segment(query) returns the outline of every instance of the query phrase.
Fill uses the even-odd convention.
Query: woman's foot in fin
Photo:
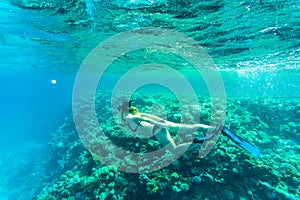
[[[218,132],[222,131],[225,120],[222,120],[218,125],[218,126],[210,131],[210,135],[209,133],[207,136],[199,138],[195,138],[193,141],[193,143],[202,143],[206,140],[213,138],[213,136],[217,134]]]

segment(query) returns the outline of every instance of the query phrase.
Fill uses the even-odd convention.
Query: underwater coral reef
[[[86,149],[78,135],[72,118],[65,118],[64,124],[54,133],[50,142],[52,149],[52,157],[47,166],[52,169],[55,178],[50,181],[34,199],[74,199],[78,200],[99,199],[226,199],[297,199],[300,194],[299,187],[300,177],[298,156],[300,148],[299,141],[300,119],[299,110],[300,104],[294,99],[227,99],[227,110],[226,126],[240,136],[246,139],[260,148],[261,154],[259,158],[254,158],[247,152],[235,145],[225,137],[221,137],[212,152],[202,159],[197,158],[197,148],[187,152],[168,166],[155,171],[144,173],[128,173],[120,171],[114,166],[107,166],[102,163],[100,158],[92,154]],[[153,138],[145,139],[131,136],[125,133],[129,130],[118,127],[114,121],[111,109],[110,96],[109,92],[102,92],[97,94],[95,99],[97,116],[103,131],[115,144],[130,151],[143,152],[151,151],[161,148],[160,143]],[[178,103],[174,97],[162,94],[157,98],[151,93],[138,93],[132,98],[136,99],[135,106],[144,112],[153,112],[153,106],[162,106],[167,114],[166,118],[171,121],[179,121],[183,117],[192,117],[192,112],[200,112],[200,122],[208,124],[211,116],[211,105],[209,97],[198,97],[199,107],[195,111],[195,106],[185,104],[192,111],[184,116],[180,115]],[[97,133],[87,129],[89,139],[100,143],[102,138],[97,138]],[[88,113],[84,99],[76,112],[80,112],[84,116]],[[161,112],[156,108],[157,116]]]

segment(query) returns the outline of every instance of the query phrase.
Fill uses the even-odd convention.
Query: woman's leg
[[[178,145],[176,145],[168,130],[165,128],[161,128],[163,129],[157,130],[157,134],[156,132],[155,136],[160,142],[163,146],[169,145],[167,147],[172,153],[174,150],[176,155],[182,154],[188,149],[192,142],[190,143],[185,143]]]
[[[213,129],[213,127],[208,125],[200,124],[191,124],[193,125],[175,123],[167,120],[164,120],[160,118],[153,115],[146,114],[142,113],[141,118],[138,120],[147,122],[161,128],[167,127],[169,131],[173,133],[177,133],[180,129],[180,132],[184,134],[188,133],[197,132],[199,131],[204,132],[208,130],[209,129]]]
[[[196,132],[202,132],[204,133],[208,131],[209,130],[213,130],[215,127],[203,124],[195,124],[191,125],[185,124],[179,124],[171,122],[167,122],[166,124],[171,133],[176,133],[180,130],[181,133],[186,134]]]
[[[172,138],[169,132],[166,128],[160,128],[156,130],[156,133],[154,133],[154,136],[159,140],[163,147],[164,146],[165,146],[169,144],[169,143],[172,145],[170,145],[174,150],[176,147],[176,146],[173,139]]]

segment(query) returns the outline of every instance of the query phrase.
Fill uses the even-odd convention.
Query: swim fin
[[[243,148],[249,152],[255,157],[258,157],[260,153],[260,150],[254,146],[252,145],[247,141],[238,136],[237,136],[231,132],[231,131],[224,127],[222,130],[222,134],[227,137],[229,138],[235,143],[239,146]]]
[[[225,121],[223,119],[214,130],[208,135],[204,137],[198,138],[194,138],[193,143],[202,143],[206,140],[210,139],[217,133],[223,129],[223,126]]]

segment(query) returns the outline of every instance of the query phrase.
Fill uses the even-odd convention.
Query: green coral
[[[61,126],[50,143],[57,158],[63,161],[63,168],[57,173],[61,175],[51,186],[45,187],[37,199],[46,199],[65,198],[74,199],[77,192],[81,192],[91,199],[137,199],[143,194],[147,198],[176,199],[194,199],[199,198],[220,199],[224,198],[231,199],[238,197],[242,199],[252,199],[289,198],[299,194],[300,176],[298,168],[299,158],[296,153],[300,150],[298,142],[292,136],[295,130],[299,130],[299,120],[292,122],[288,116],[282,118],[281,124],[272,124],[264,117],[265,112],[272,113],[274,109],[271,105],[270,110],[258,109],[259,103],[248,101],[239,101],[235,103],[228,101],[228,118],[225,125],[237,131],[235,132],[261,148],[262,154],[260,159],[256,159],[221,135],[215,149],[203,159],[195,159],[195,152],[187,152],[180,158],[169,166],[156,171],[138,174],[131,174],[118,171],[116,167],[103,165],[101,161],[109,159],[114,161],[114,155],[109,153],[111,147],[104,148],[105,154],[94,154],[93,156],[85,149],[76,136],[73,124],[67,118],[65,125]],[[150,151],[156,148],[160,148],[160,143],[153,138],[145,140],[124,136],[124,130],[117,129],[113,121],[112,116],[99,114],[98,118],[111,128],[103,128],[106,134],[110,136],[114,143],[133,151],[138,148],[144,152]],[[92,144],[101,144],[102,139],[93,128],[89,128],[86,137]],[[142,112],[147,112],[147,108],[151,108],[150,102],[157,102],[153,99],[136,105]],[[202,99],[201,112],[210,113],[210,103],[204,104],[209,99]],[[167,152],[166,155],[153,159],[157,162],[175,159]],[[101,102],[107,102],[107,93],[95,96]],[[134,167],[135,163],[130,155],[123,160]],[[151,94],[137,94],[144,99],[151,99]],[[77,110],[85,120],[87,114],[84,106],[83,111]],[[100,110],[111,111],[102,104],[95,107]],[[279,130],[280,126],[283,132],[273,135],[274,127]],[[201,188],[192,177],[198,177],[201,181]],[[161,102],[171,101],[171,97],[160,96],[165,99]],[[151,170],[151,165],[139,169]],[[212,193],[212,185],[214,189],[221,193]],[[96,123],[86,120],[86,123],[91,124]],[[176,103],[170,105],[175,108]],[[167,111],[174,114],[176,111]],[[270,191],[275,191],[273,195]]]
[[[188,191],[189,189],[189,184],[188,184],[184,182],[178,181],[180,182],[174,182],[176,183],[172,186],[172,190],[176,192],[177,193],[183,193]]]

